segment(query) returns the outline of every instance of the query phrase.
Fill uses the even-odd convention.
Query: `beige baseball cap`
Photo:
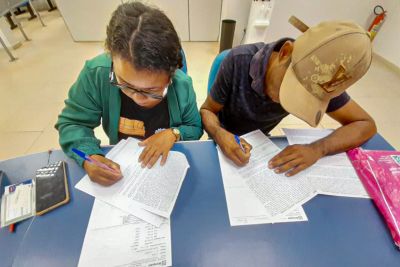
[[[331,99],[341,94],[348,88],[362,77],[368,71],[372,58],[372,47],[369,33],[355,23],[342,21],[333,21],[323,22],[314,27],[309,28],[303,23],[293,16],[289,20],[295,27],[304,32],[294,43],[294,48],[292,54],[291,63],[284,77],[280,90],[279,96],[281,104],[285,110],[308,123],[311,126],[317,126],[326,110]]]

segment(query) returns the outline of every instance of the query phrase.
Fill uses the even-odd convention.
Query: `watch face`
[[[179,129],[173,128],[172,130],[174,135],[175,135],[177,142],[180,138],[180,133]]]

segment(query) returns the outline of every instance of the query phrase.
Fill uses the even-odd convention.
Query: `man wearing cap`
[[[327,137],[307,145],[293,145],[286,148],[268,162],[268,166],[276,172],[291,176],[310,166],[323,156],[342,152],[360,145],[377,133],[373,119],[344,91],[363,76],[369,68],[372,58],[372,48],[368,33],[359,26],[353,23],[336,21],[321,23],[314,27],[309,28],[298,20],[294,25],[305,32],[296,39],[284,38],[270,44],[258,43],[239,46],[232,49],[222,63],[210,93],[200,110],[204,126],[209,135],[216,141],[226,156],[240,166],[244,165],[249,161],[251,147],[245,140],[241,139],[244,150],[236,143],[234,135],[241,135],[260,128],[266,135],[286,116],[290,113],[303,120],[313,127],[317,126],[325,112],[342,125]]]

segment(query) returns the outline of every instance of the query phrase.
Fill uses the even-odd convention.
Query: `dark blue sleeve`
[[[212,87],[210,91],[210,94],[213,100],[220,104],[224,105],[232,90],[233,68],[234,63],[233,59],[232,52],[229,52],[222,62],[219,68],[216,78]]]
[[[338,96],[331,99],[328,105],[326,113],[333,112],[337,110],[342,107],[350,101],[350,96],[345,92],[342,93],[342,94]]]

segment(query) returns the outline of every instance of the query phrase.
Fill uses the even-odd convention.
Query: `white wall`
[[[111,17],[112,12],[121,4],[121,0],[56,0],[57,7],[62,15],[72,37],[76,41],[104,41],[106,34],[106,27]]]
[[[188,4],[188,0],[144,0],[141,2],[153,5],[164,11],[165,13],[173,23],[175,30],[176,30],[181,41],[189,41],[189,33],[188,12],[189,5]]]
[[[219,33],[219,26],[221,10],[221,0],[142,0],[142,2],[158,7],[165,12],[172,22],[182,42],[183,41],[217,41]],[[111,17],[112,12],[116,9],[118,5],[129,0],[55,0],[67,26],[72,36],[75,41],[103,41],[106,36],[106,27]]]
[[[400,55],[399,51],[400,43],[400,1],[396,0],[333,0],[305,0],[301,1],[293,0],[276,0],[272,14],[270,25],[267,30],[265,42],[269,42],[274,41],[282,37],[296,37],[301,33],[287,22],[290,16],[294,15],[305,22],[309,26],[317,24],[321,21],[339,19],[350,20],[354,21],[367,29],[373,19],[373,7],[378,4],[385,6],[383,7],[388,10],[388,15],[386,20],[374,41],[374,51],[383,57],[387,60],[400,67]]]
[[[222,0],[189,0],[189,24],[190,28],[189,32],[190,36],[190,41],[218,41],[221,16],[221,8]]]
[[[384,4],[384,6],[388,11],[386,19],[380,30],[374,40],[374,48],[375,52],[387,60],[399,67],[400,67],[400,10],[400,1],[396,0],[388,0],[382,1]]]
[[[236,21],[235,32],[233,42],[233,46],[239,45],[244,35],[244,30],[247,26],[248,19],[250,11],[250,8],[252,0],[223,0],[222,6],[221,21],[224,19],[232,19]]]

